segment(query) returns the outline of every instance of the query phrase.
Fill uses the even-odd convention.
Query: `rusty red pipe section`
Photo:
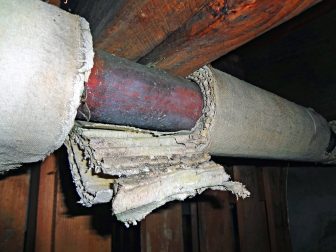
[[[105,52],[99,51],[95,53],[94,65],[86,87],[86,104],[81,106],[77,115],[77,119],[85,120],[90,115],[90,121],[95,122],[132,126],[147,129],[162,131],[174,131],[191,129],[196,123],[202,114],[203,102],[203,97],[200,88],[194,83],[185,79],[172,76],[163,71],[132,62],[128,60],[116,57]]]

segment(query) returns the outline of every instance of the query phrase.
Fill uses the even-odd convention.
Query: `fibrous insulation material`
[[[88,24],[83,18],[66,12],[56,7],[38,0],[0,0],[0,25],[1,29],[0,50],[0,119],[0,172],[17,167],[24,163],[39,161],[61,146],[73,126],[84,83],[88,76],[93,65],[93,55],[92,40]]]
[[[313,161],[318,162],[325,161],[330,159],[330,153],[326,153],[331,137],[331,131],[330,126],[326,120],[312,109],[301,106],[255,86],[238,79],[230,75],[215,69],[211,69],[213,75],[216,80],[214,84],[216,109],[216,114],[210,130],[210,142],[208,150],[211,155],[217,155],[235,157],[274,159],[308,161]]]
[[[17,167],[24,163],[39,161],[61,146],[73,126],[83,87],[93,65],[93,57],[92,40],[88,24],[84,19],[66,12],[38,0],[0,0],[0,25],[1,29],[0,52],[0,63],[2,67],[0,74],[0,172]],[[125,127],[87,123],[77,123],[66,140],[72,175],[81,199],[81,203],[87,206],[112,200],[112,209],[117,218],[127,224],[133,224],[140,220],[154,209],[172,200],[182,200],[208,189],[230,190],[238,196],[245,197],[250,193],[239,183],[230,181],[222,166],[210,161],[210,157],[205,150],[208,144],[208,129],[214,113],[214,103],[209,69],[205,68],[191,76],[201,87],[205,95],[205,104],[204,115],[192,131],[171,133],[167,134]]]
[[[225,171],[223,167],[210,160],[210,155],[206,152],[209,142],[208,131],[214,117],[215,109],[212,72],[208,67],[203,67],[188,78],[198,83],[204,95],[204,105],[203,115],[192,130],[172,133],[168,133],[137,129],[132,127],[98,124],[86,122],[77,122],[66,141],[73,178],[83,205],[89,206],[93,204],[107,202],[112,200],[112,210],[116,217],[127,225],[135,224],[156,208],[171,200],[183,200],[207,189],[228,190],[243,198],[247,197],[249,193],[241,183],[231,181],[229,176]]]

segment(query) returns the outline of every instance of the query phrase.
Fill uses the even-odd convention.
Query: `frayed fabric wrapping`
[[[250,194],[240,182],[231,181],[223,167],[210,160],[210,154],[214,155],[299,160],[320,161],[332,158],[326,151],[331,134],[328,122],[312,110],[295,104],[251,85],[222,72],[208,67],[202,67],[188,78],[197,83],[202,91],[204,100],[203,114],[192,131],[170,132],[157,132],[122,126],[97,124],[86,122],[78,122],[75,126],[66,142],[72,172],[82,204],[87,206],[112,200],[112,210],[116,217],[127,224],[134,224],[156,208],[171,200],[183,200],[207,189],[228,190],[243,198]]]
[[[212,72],[208,67],[204,67],[189,77],[198,84],[204,95],[204,104],[203,115],[191,131],[169,132],[159,132],[124,126],[97,124],[88,122],[77,122],[66,141],[72,175],[82,204],[86,206],[112,201],[112,211],[118,219],[127,225],[135,224],[155,209],[172,200],[182,200],[202,192],[207,189],[220,190],[227,190],[242,198],[249,197],[249,193],[241,183],[232,181],[222,166],[210,160],[210,156],[207,152],[209,141],[209,131],[214,117],[215,109]]]
[[[0,119],[0,172],[15,168],[24,163],[39,161],[61,146],[73,125],[83,88],[84,81],[88,76],[93,65],[93,57],[92,40],[88,23],[81,17],[67,13],[56,7],[38,0],[0,0],[0,28],[1,32],[0,47]]]

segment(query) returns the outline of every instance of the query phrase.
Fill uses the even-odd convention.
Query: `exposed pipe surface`
[[[335,138],[326,120],[314,111],[288,101],[284,99],[217,70],[210,70],[214,82],[215,116],[212,124],[209,128],[210,136],[209,152],[214,155],[311,161],[322,161],[326,159],[326,154],[335,148]],[[203,101],[203,96],[197,84],[188,80],[172,76],[162,71],[116,57],[104,52],[97,52],[95,56],[95,64],[87,84],[85,105],[80,108],[77,118],[84,119],[85,107],[90,117],[90,121],[111,124],[116,124],[161,131],[174,131],[191,129],[202,115]]]
[[[202,94],[199,87],[194,83],[185,79],[172,76],[162,71],[158,70],[120,58],[111,55],[107,53],[98,51],[95,55],[94,64],[86,89],[86,104],[80,108],[80,112],[77,116],[78,119],[85,119],[84,113],[91,121],[97,122],[133,126],[148,129],[163,131],[168,131],[187,130],[193,127],[202,114],[203,102]]]

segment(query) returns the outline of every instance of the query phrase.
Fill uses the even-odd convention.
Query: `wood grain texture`
[[[0,176],[0,251],[12,252],[23,251],[24,247],[26,226],[27,212],[29,189],[29,173],[24,166],[23,170],[10,172],[5,175]]]
[[[64,212],[64,208],[60,207],[58,210],[58,217],[56,218],[55,243],[55,251],[64,252],[76,252],[89,251],[87,252],[96,251],[107,252],[111,251],[111,242],[109,237],[103,237],[98,235],[95,231],[90,228],[90,216],[85,216],[67,217]],[[110,225],[110,223],[106,223],[106,225]],[[60,203],[60,201],[57,202]]]
[[[55,154],[51,154],[50,156],[45,159],[42,163],[40,170],[38,197],[36,224],[35,247],[35,252],[45,252],[52,251],[53,245],[54,218],[56,203],[57,181],[57,160]]]
[[[78,5],[76,11],[93,22],[92,24],[95,48],[102,49],[115,55],[133,60],[137,60],[146,54],[168,37],[169,34],[176,30],[188,20],[211,0],[186,0],[182,1],[176,0],[128,0],[120,3],[116,3],[111,7],[118,10],[113,12],[109,11],[101,11],[108,9],[112,3],[97,1],[82,1],[84,6]],[[100,11],[96,12],[98,3]]]
[[[104,218],[107,212],[100,211],[99,206],[97,207],[88,208],[81,206],[78,202],[78,196],[73,183],[69,168],[66,160],[67,156],[64,150],[58,153],[57,159],[58,165],[57,169],[58,178],[57,185],[56,208],[54,219],[55,223],[54,228],[53,248],[52,251],[58,252],[72,252],[99,251],[104,252],[111,251],[111,236],[108,228],[111,227],[111,212],[108,210],[108,218]]]
[[[229,252],[236,251],[235,245],[235,241],[233,223],[233,218],[230,204],[233,202],[232,197],[229,192],[215,191],[206,191],[200,198],[197,204],[198,206],[198,214],[199,242],[200,252]]]
[[[328,120],[334,120],[336,117],[336,110],[330,108],[335,108],[336,104],[333,98],[336,94],[336,87],[334,83],[336,76],[334,69],[334,59],[336,55],[336,26],[328,25],[336,23],[336,1],[332,0],[325,0],[320,3],[299,16],[272,30],[255,40],[243,46],[221,58],[213,64],[214,67],[220,69],[246,81],[296,103],[304,106],[313,108]],[[236,71],[232,71],[232,69],[241,69],[245,76],[243,76]]]
[[[265,195],[267,214],[268,225],[270,237],[271,252],[288,252],[292,251],[289,229],[289,223],[287,207],[287,168],[279,167],[264,167],[262,171],[265,191]]]
[[[61,0],[49,0],[48,3],[49,3],[56,6],[60,6],[61,4]]]
[[[96,41],[96,47],[119,56],[127,58],[132,60],[136,60],[143,56],[167,38],[169,34],[176,30],[195,14],[205,4],[210,0],[188,0],[184,1],[174,0],[144,0],[146,1],[131,0],[118,12],[117,17],[114,21],[109,24]]]
[[[130,0],[115,0],[111,1],[103,0],[94,0],[96,1],[88,0],[68,0],[66,5],[64,4],[61,6],[64,8],[71,8],[72,12],[79,15],[83,17],[88,21],[90,25],[90,29],[94,39],[95,41],[99,36],[110,23],[118,19],[118,14],[121,10]]]
[[[199,231],[199,223],[198,202],[196,201],[194,201],[188,204],[190,204],[190,225],[189,229],[191,230],[191,251],[196,252],[200,252],[200,248]]]
[[[170,251],[175,252],[182,252],[184,249],[183,239],[182,222],[182,210],[181,203],[175,202],[166,206],[147,216],[146,219],[141,222],[141,252],[168,252]]]
[[[235,166],[233,170],[235,180],[241,182],[246,185],[246,186],[251,193],[250,197],[246,199],[237,201],[237,211],[238,223],[239,237],[240,251],[243,252],[255,251],[262,252],[269,252],[271,248],[270,246],[266,211],[264,194],[263,190],[261,169],[251,166]]]
[[[306,9],[321,1],[319,0],[250,0],[246,1],[240,0],[213,0],[189,20],[175,32],[170,35],[167,39],[140,60],[140,63],[152,65],[166,70],[175,75],[185,76],[202,66],[209,63],[230,51],[255,38],[263,33],[297,15]]]
[[[112,252],[137,252],[141,251],[141,245],[140,224],[139,224],[135,226],[126,227],[125,224],[119,221],[113,216],[113,220],[110,224],[112,225],[113,232],[112,237]]]

